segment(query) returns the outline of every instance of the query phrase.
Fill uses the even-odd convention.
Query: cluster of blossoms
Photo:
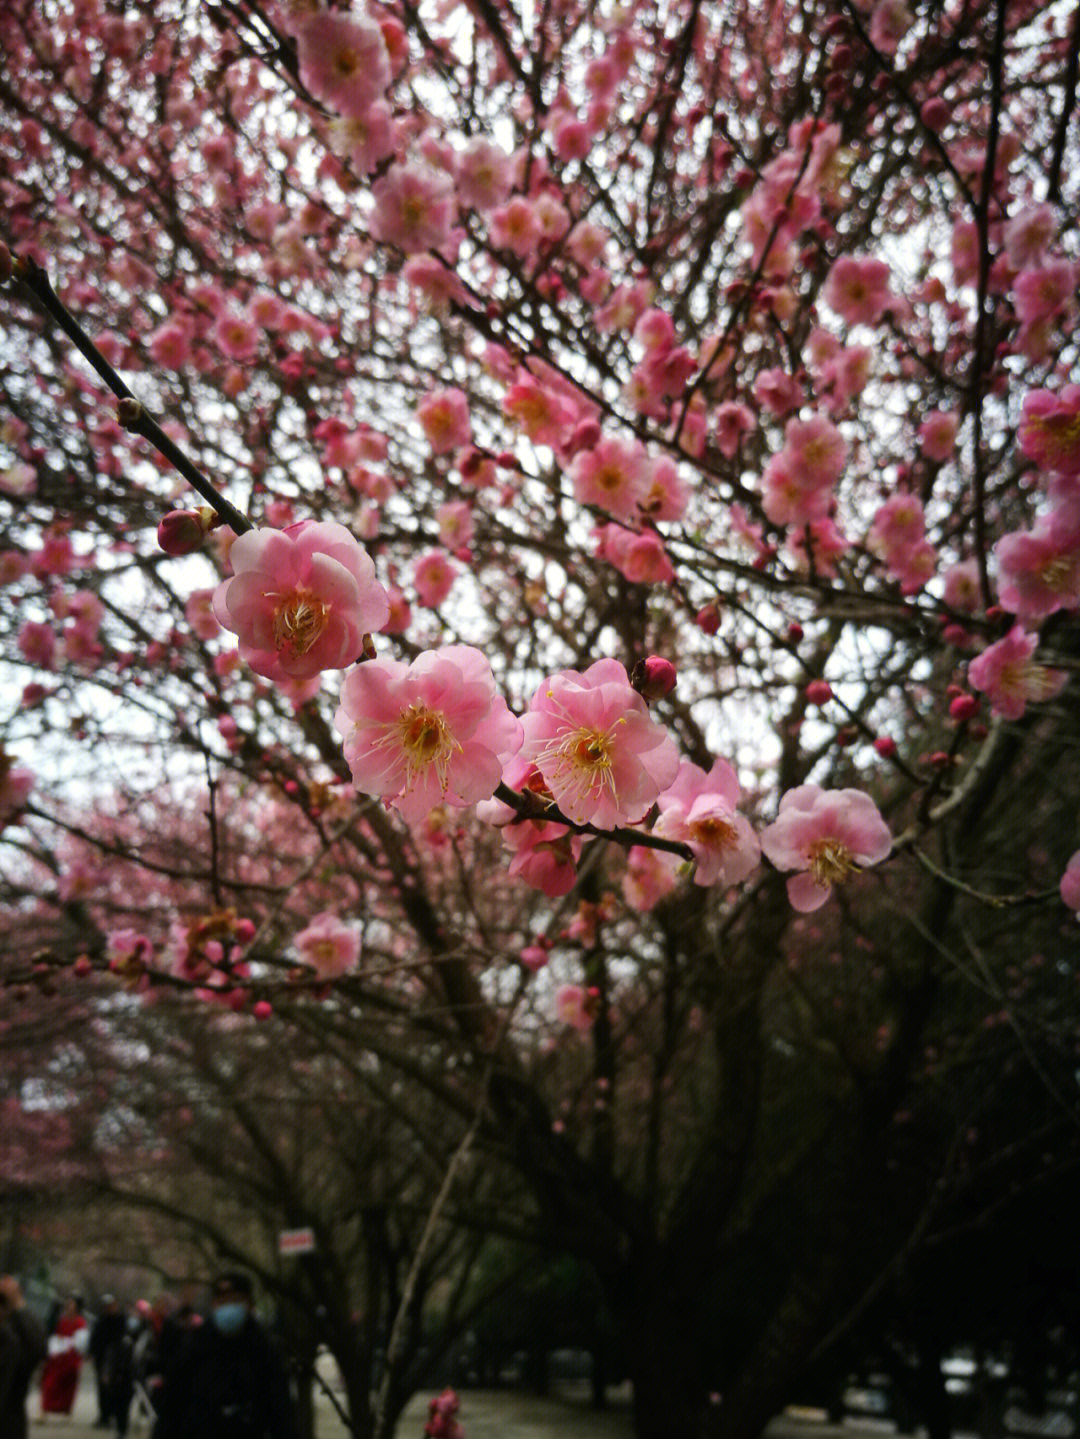
[[[708,772],[679,757],[674,742],[650,714],[647,700],[668,694],[675,683],[674,667],[657,657],[637,667],[633,680],[615,659],[601,659],[584,671],[560,670],[540,683],[522,719],[511,714],[482,651],[462,644],[422,652],[411,664],[379,656],[349,669],[335,719],[356,788],[389,804],[415,824],[440,807],[479,806],[481,817],[500,827],[514,855],[509,871],[553,896],[573,887],[583,825],[599,831],[643,823],[655,805],[654,835],[685,844],[695,862],[694,880],[701,885],[738,885],[757,868],[762,850],[778,868],[805,871],[788,884],[796,908],[815,908],[852,869],[884,859],[890,848],[889,831],[868,797],[852,790],[826,795],[809,785],[786,795],[777,821],[759,839],[738,808],[741,793],[733,769],[721,759]],[[212,601],[219,621],[239,635],[240,652],[259,673],[285,681],[316,675],[324,668],[346,666],[359,655],[366,632],[388,622],[389,604],[368,557],[347,532],[338,525],[301,523],[282,532],[255,530],[234,541],[230,554],[236,574],[217,588]],[[295,938],[298,952],[322,979],[337,977],[354,967],[360,954],[357,934],[326,912]],[[523,808],[493,797],[502,783],[514,790]],[[668,852],[659,863],[670,870],[679,864],[679,855]]]

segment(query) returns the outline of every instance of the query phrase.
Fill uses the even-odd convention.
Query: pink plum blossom
[[[391,81],[390,61],[381,29],[372,19],[356,13],[349,15],[322,12],[306,17],[296,30],[297,51],[300,79],[313,96],[341,115],[351,117],[362,113],[385,92]]]
[[[283,531],[257,529],[241,535],[232,544],[229,557],[235,574],[216,588],[212,607],[219,624],[239,636],[241,657],[257,672],[273,679],[283,675],[306,679],[324,669],[345,667],[360,655],[364,634],[379,630],[390,612],[385,591],[375,577],[373,563],[349,532],[337,523],[304,521]]]
[[[793,907],[804,914],[817,909],[826,902],[833,888],[854,871],[886,859],[892,846],[891,832],[870,797],[855,789],[825,791],[815,784],[805,784],[789,791],[782,796],[777,820],[763,831],[760,838],[762,852],[778,869],[801,871],[787,880],[788,896]]]
[[[1080,385],[1068,384],[1058,394],[1045,390],[1032,391],[1024,397],[1018,434],[1020,450],[1041,469],[1071,476],[1080,475]]]
[[[604,828],[641,819],[662,791],[674,780],[678,769],[678,753],[670,737],[650,717],[644,700],[632,689],[625,668],[615,660],[602,659],[583,672],[562,671],[541,683],[523,720],[524,736],[522,758],[536,765],[559,807],[571,820]]]
[[[611,564],[632,583],[646,584],[667,583],[674,579],[675,573],[660,537],[652,531],[638,532],[616,524],[601,526],[596,532],[597,544],[597,556]]]
[[[1053,207],[1046,203],[1033,205],[1021,211],[1005,224],[1003,235],[1007,257],[1011,265],[1019,270],[1034,266],[1041,262],[1057,229],[1057,221]]]
[[[996,543],[995,552],[999,568],[999,598],[1002,605],[1021,620],[1040,620],[1059,610],[1080,608],[1080,514],[1071,507],[1064,505],[1040,516],[1031,531],[1008,532]]]
[[[926,457],[936,463],[943,463],[953,456],[960,417],[954,412],[934,410],[926,415],[918,430],[918,434],[921,450]]]
[[[677,887],[678,881],[676,871],[680,863],[677,855],[649,847],[637,845],[631,847],[627,856],[627,867],[622,882],[623,897],[630,908],[641,913],[648,912]]]
[[[393,245],[407,254],[444,247],[449,240],[453,211],[453,185],[449,177],[421,161],[410,161],[393,165],[372,187],[374,205],[369,226],[372,237],[381,242]]]
[[[378,659],[359,666],[347,676],[334,723],[344,740],[344,750],[357,790],[384,798],[412,822],[420,820],[439,803],[462,807],[488,799],[500,782],[504,767],[520,748],[523,729],[497,691],[489,664],[481,652],[470,646],[453,645],[420,654],[410,665],[391,659]]]
[[[740,884],[757,866],[760,859],[760,843],[748,822],[736,809],[740,796],[740,788],[733,769],[722,759],[717,759],[708,773],[685,758],[680,763],[676,781],[658,798],[660,812],[652,831],[663,837],[687,842],[695,857],[694,881],[701,886]]]
[[[356,967],[359,960],[361,944],[359,932],[355,927],[344,924],[333,912],[325,912],[316,916],[307,927],[295,936],[295,946],[302,962],[315,970],[321,980],[337,979]]]
[[[433,391],[422,399],[417,407],[417,417],[434,454],[444,454],[468,445],[471,439],[471,426],[468,397],[457,386]]]
[[[562,985],[556,992],[555,999],[556,1016],[559,1020],[583,1033],[589,1031],[595,1022],[597,1011],[597,993],[578,985]]]
[[[1060,890],[1061,898],[1068,908],[1075,912],[1078,920],[1080,920],[1080,849],[1072,855],[1068,861],[1060,882]]]
[[[413,580],[419,602],[427,608],[436,608],[448,597],[459,572],[442,550],[432,550],[419,557],[413,569]]]
[[[1037,268],[1023,271],[1017,278],[1014,287],[1015,307],[1018,318],[1027,325],[1057,318],[1070,310],[1077,284],[1078,271],[1076,265],[1064,260],[1053,260]]]
[[[843,255],[836,260],[831,268],[822,292],[826,304],[849,325],[875,325],[893,300],[889,285],[891,271],[885,262],[869,256]]]
[[[342,115],[332,120],[328,128],[328,139],[334,153],[347,160],[359,173],[370,174],[380,162],[392,154],[395,148],[395,128],[390,106],[383,100],[376,100],[366,108],[348,116]]]
[[[485,213],[503,204],[509,196],[512,184],[513,158],[493,142],[483,137],[475,137],[458,157],[456,167],[456,181],[459,203]]]
[[[507,250],[523,260],[534,253],[542,238],[542,229],[540,219],[533,204],[524,197],[516,196],[507,203],[496,208],[489,215],[489,234],[492,245],[499,249]]]
[[[734,458],[743,435],[755,428],[755,421],[753,413],[746,405],[736,401],[726,401],[717,408],[714,416],[715,436],[717,447],[725,458]]]
[[[1004,638],[991,645],[969,664],[968,676],[971,686],[989,696],[993,713],[1007,720],[1016,720],[1022,717],[1028,703],[1044,701],[1053,697],[1063,688],[1067,678],[1065,672],[1055,671],[1031,662],[1038,644],[1038,636],[1024,632],[1022,625],[1016,625]]]

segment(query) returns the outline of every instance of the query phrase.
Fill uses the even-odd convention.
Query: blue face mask
[[[222,1335],[235,1335],[242,1329],[248,1315],[248,1307],[243,1303],[234,1302],[216,1306],[212,1311],[213,1323]]]

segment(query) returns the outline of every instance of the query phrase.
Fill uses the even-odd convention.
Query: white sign
[[[294,1229],[279,1232],[278,1251],[280,1255],[295,1255],[315,1252],[315,1244],[314,1231],[310,1228]]]

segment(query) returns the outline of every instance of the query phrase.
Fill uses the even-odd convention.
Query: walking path
[[[544,1399],[508,1391],[464,1391],[460,1418],[468,1439],[633,1439],[630,1416],[625,1404],[597,1414],[583,1401]],[[30,1439],[103,1439],[106,1432],[95,1428],[96,1402],[90,1367],[86,1365],[71,1418],[52,1416],[44,1421],[37,1417],[38,1395],[36,1388],[30,1393]],[[770,1426],[768,1439],[858,1439],[861,1435],[880,1439],[883,1432],[891,1432],[891,1426],[849,1423],[841,1428],[782,1416]],[[397,1429],[397,1439],[422,1439],[429,1395],[417,1396],[406,1409]],[[320,1399],[317,1412],[317,1439],[347,1439],[347,1430],[335,1416],[328,1401]],[[128,1439],[149,1439],[145,1428],[132,1425]]]

